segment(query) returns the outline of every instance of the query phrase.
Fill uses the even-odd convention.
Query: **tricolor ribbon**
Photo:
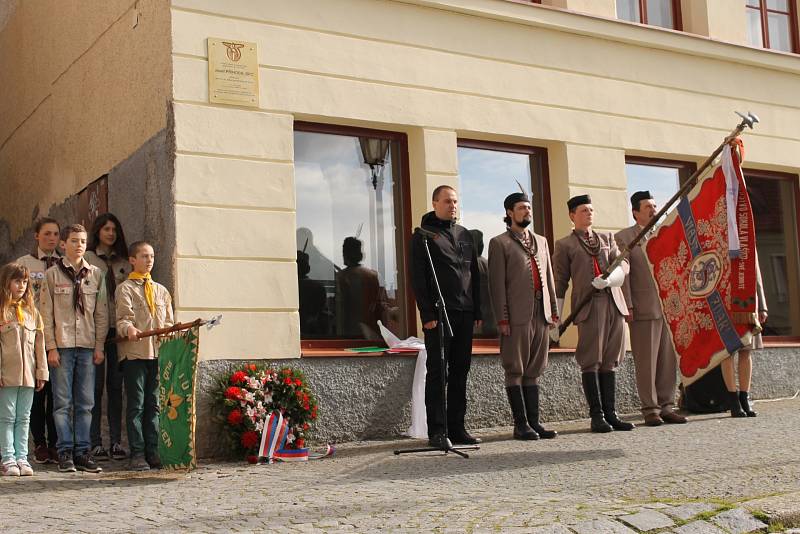
[[[266,420],[262,433],[262,437],[258,455],[262,463],[273,463],[277,460],[286,462],[305,461],[312,459],[318,459],[333,455],[334,447],[328,443],[325,451],[321,453],[310,453],[308,448],[299,448],[293,449],[287,448],[289,429],[288,423],[281,412],[272,412]]]

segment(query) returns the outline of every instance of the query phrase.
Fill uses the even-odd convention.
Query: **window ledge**
[[[369,358],[386,357],[415,357],[419,354],[416,352],[390,353],[385,352],[367,353],[359,353],[336,348],[316,348],[312,349],[302,349],[301,354],[301,358],[328,358],[351,357]],[[494,346],[474,346],[472,352],[473,356],[495,356],[499,355],[499,347]],[[564,353],[569,354],[574,353],[575,348],[551,348],[549,352],[557,354]]]

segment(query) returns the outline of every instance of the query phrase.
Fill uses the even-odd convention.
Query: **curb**
[[[743,503],[744,507],[752,512],[763,514],[767,518],[770,525],[779,524],[786,528],[800,527],[800,491],[757,499]]]

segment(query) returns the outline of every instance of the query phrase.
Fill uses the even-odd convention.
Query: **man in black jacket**
[[[471,436],[465,429],[466,397],[466,384],[471,359],[473,327],[481,325],[480,296],[480,276],[475,248],[472,236],[465,228],[455,223],[458,200],[456,192],[452,187],[444,185],[436,188],[432,196],[433,211],[424,215],[421,224],[422,229],[436,236],[428,239],[430,251],[453,331],[453,337],[446,340],[445,352],[448,366],[447,401],[447,425],[451,442],[458,444],[477,444],[480,440]],[[425,396],[430,446],[441,447],[445,445],[441,387],[443,376],[440,359],[440,342],[438,330],[437,294],[424,248],[424,236],[418,232],[412,237],[411,254],[412,283],[423,326],[426,348],[428,353]]]

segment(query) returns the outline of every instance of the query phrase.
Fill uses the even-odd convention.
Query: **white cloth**
[[[401,340],[384,326],[379,320],[378,325],[383,338],[389,348],[412,348],[418,350],[418,354],[412,386],[411,425],[407,431],[403,434],[410,437],[423,439],[428,437],[427,428],[427,419],[425,403],[425,389],[427,352],[425,348],[424,341],[416,337],[410,337],[405,340]]]
[[[732,257],[738,257],[740,252],[740,246],[736,213],[739,191],[739,184],[737,175],[734,166],[731,146],[727,143],[722,151],[721,165],[725,179],[726,185],[726,197],[727,219],[729,252]]]

